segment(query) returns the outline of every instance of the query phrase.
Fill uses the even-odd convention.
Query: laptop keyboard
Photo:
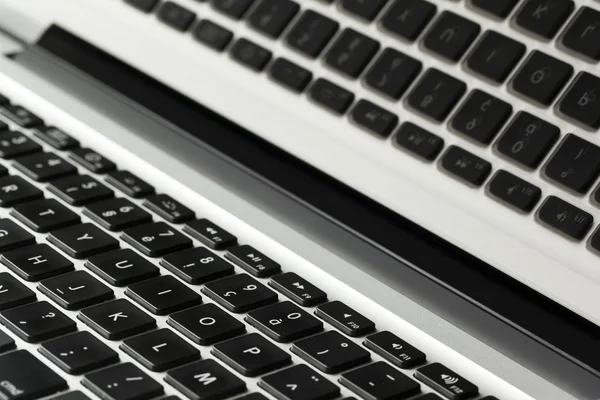
[[[0,135],[2,174],[0,181],[0,207],[8,209],[7,217],[0,220],[0,261],[6,270],[0,273],[0,371],[10,384],[8,399],[34,399],[66,391],[57,399],[84,400],[91,394],[101,399],[148,400],[163,396],[167,384],[189,399],[248,399],[315,400],[338,399],[347,390],[364,399],[483,399],[476,385],[439,363],[430,363],[425,353],[401,338],[402,332],[379,331],[372,320],[294,272],[288,271],[264,250],[239,242],[235,235],[194,212],[177,199],[159,191],[113,161],[78,142],[61,129],[49,125],[22,106],[3,100],[0,121],[7,121]],[[65,377],[77,374],[89,392],[70,391]],[[260,393],[249,393],[245,378],[257,378]],[[20,341],[38,346],[39,355],[20,348]],[[23,381],[21,371],[35,371],[36,381]],[[367,123],[368,119],[356,106],[354,119]],[[376,127],[384,133],[393,125],[392,113],[389,121]],[[164,381],[156,380],[146,372],[165,372]],[[38,243],[32,232],[45,235],[47,243]],[[287,16],[299,10],[291,6],[282,11]],[[118,350],[107,344],[119,340]],[[158,316],[164,317],[166,324],[158,324]],[[132,361],[121,361],[125,353]],[[209,352],[214,358],[201,357]]]

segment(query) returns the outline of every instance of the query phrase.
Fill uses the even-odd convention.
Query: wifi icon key
[[[478,387],[464,378],[440,363],[433,363],[418,369],[415,374],[415,378],[429,386],[444,396],[453,400],[458,400],[469,399],[476,396],[479,392]]]

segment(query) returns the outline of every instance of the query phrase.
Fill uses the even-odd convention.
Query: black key
[[[125,340],[119,348],[131,356],[145,367],[153,371],[164,371],[185,364],[192,362],[200,358],[200,352],[193,346],[168,329],[160,329]]]
[[[2,132],[8,130],[9,128],[8,124],[3,121],[0,121],[0,132]]]
[[[103,231],[95,225],[90,223],[85,223],[60,229],[51,233],[48,237],[48,241],[56,246],[70,256],[77,259],[87,258],[94,255],[119,248],[119,242],[111,236]]]
[[[8,175],[8,169],[5,167],[1,165],[0,166],[0,176],[4,176]]]
[[[549,196],[539,209],[537,215],[539,220],[555,231],[563,234],[577,241],[581,241],[592,228],[594,219],[592,215],[555,196]]]
[[[494,31],[488,30],[479,41],[467,58],[466,65],[469,69],[477,74],[494,82],[500,84],[504,82],[519,62],[525,53],[526,49],[525,45],[501,34]],[[484,0],[495,5],[498,0]]]
[[[275,293],[245,273],[228,277],[212,282],[206,284],[202,290],[202,292],[231,312],[242,313],[276,302],[278,297]]]
[[[600,229],[597,229],[591,237],[589,241],[589,245],[591,249],[595,250],[597,253],[600,252]]]
[[[253,9],[247,19],[250,26],[262,33],[272,38],[278,38],[299,10],[300,6],[296,2],[289,0],[261,0],[259,4]]]
[[[160,194],[149,197],[145,200],[144,205],[146,207],[168,221],[168,222],[177,223],[186,221],[195,218],[195,213],[187,207],[171,197],[165,194]]]
[[[309,89],[309,96],[311,100],[336,114],[343,115],[348,109],[354,101],[354,94],[351,92],[329,81],[322,78],[318,78]]]
[[[40,353],[49,359],[56,365],[67,373],[75,375],[82,374],[114,364],[119,361],[119,355],[109,347],[88,332],[82,331],[49,341],[42,344],[39,349]]]
[[[431,20],[436,15],[437,7],[433,4],[424,0],[395,0],[394,4],[391,6],[381,19],[381,24],[383,28],[395,34],[408,41],[415,41]]]
[[[377,362],[344,374],[340,379],[340,383],[359,395],[361,397],[367,399],[405,399],[420,392],[420,385],[416,382],[384,362]]]
[[[416,378],[450,399],[455,400],[461,400],[477,396],[478,392],[478,388],[473,384],[440,363],[433,363],[418,369],[415,374]]]
[[[213,253],[208,249],[202,247],[183,250],[167,256],[159,263],[164,267],[186,282],[192,284],[201,284],[227,276],[234,273],[234,266]]]
[[[212,7],[230,17],[236,19],[241,19],[250,7],[254,2],[254,0],[211,0]]]
[[[268,393],[279,399],[288,400],[331,400],[339,397],[341,389],[315,372],[309,367],[305,365],[296,365],[287,369],[274,373],[263,378],[259,381],[258,385]]]
[[[378,59],[370,69],[365,77],[365,84],[369,87],[395,100],[399,100],[421,71],[423,63],[392,48],[386,48]]]
[[[110,340],[118,340],[154,329],[156,326],[156,321],[151,317],[125,299],[117,299],[111,301],[84,309],[79,313],[78,318],[93,329],[103,337]]]
[[[10,159],[24,155],[37,152],[42,151],[42,147],[37,143],[26,136],[19,132],[10,132],[6,132],[0,133],[0,158],[6,159]]]
[[[74,267],[73,263],[58,253],[46,244],[35,244],[35,245],[17,249],[3,253],[1,257],[2,263],[22,278],[28,281],[37,281],[57,275],[72,271]]]
[[[162,395],[164,391],[163,387],[132,363],[123,363],[86,375],[82,381],[82,384],[98,397],[102,399],[119,400],[148,400]]]
[[[367,21],[373,21],[377,16],[387,2],[387,0],[371,0],[366,2],[361,0],[340,0],[339,5],[343,10],[351,14]]]
[[[202,300],[201,296],[173,277],[168,275],[165,275],[140,282],[130,285],[126,291],[125,294],[133,299],[139,304],[154,314],[161,315],[166,315],[184,309],[201,304]]]
[[[162,5],[157,14],[158,19],[167,25],[179,31],[184,32],[192,25],[196,18],[196,14],[193,12],[171,1],[167,1]]]
[[[225,256],[228,259],[238,266],[257,277],[268,277],[281,271],[281,266],[273,260],[249,245],[241,245],[229,249]]]
[[[578,193],[583,194],[587,193],[600,174],[600,147],[597,146],[572,134],[568,134],[545,167],[544,172],[547,177],[568,188]]]
[[[595,61],[600,61],[600,31],[596,29],[600,21],[600,12],[589,7],[583,6],[579,9],[578,14],[574,17],[571,23],[562,36],[561,41],[563,46],[572,51],[588,59]]]
[[[272,52],[244,38],[240,38],[235,42],[230,51],[231,57],[243,65],[257,72],[259,72],[263,70],[272,58]]]
[[[528,0],[519,10],[516,15],[515,22],[519,27],[540,37],[549,40],[553,38],[565,22],[573,10],[575,5],[573,1],[569,0]]]
[[[488,14],[496,17],[502,19],[508,17],[511,12],[520,0],[471,0],[471,4],[477,9],[483,11]]]
[[[33,302],[37,299],[35,293],[29,289],[8,273],[2,272],[0,275],[0,310],[5,310]]]
[[[415,347],[388,331],[384,331],[372,335],[366,338],[364,345],[371,350],[400,368],[411,368],[423,364],[426,360],[426,355]]]
[[[312,73],[308,70],[284,58],[277,58],[272,64],[269,70],[269,76],[275,81],[279,83],[283,86],[297,93],[301,93],[308,85],[312,80]]]
[[[233,235],[207,219],[198,219],[186,223],[183,229],[184,232],[190,235],[212,249],[221,250],[237,244],[237,238]]]
[[[45,233],[53,230],[80,223],[81,219],[78,215],[73,212],[54,199],[43,199],[16,205],[10,214],[32,230]]]
[[[47,144],[58,150],[64,150],[79,146],[79,142],[75,139],[62,130],[53,126],[41,126],[43,127],[36,128],[33,132],[35,136],[43,141]]]
[[[16,345],[14,340],[6,334],[4,332],[0,331],[0,353],[4,353],[8,351],[10,351],[16,348]]]
[[[202,360],[178,368],[168,372],[165,378],[166,382],[182,393],[187,397],[194,400],[213,399],[224,399],[242,393],[246,391],[246,384],[240,379],[213,360]]]
[[[285,38],[286,43],[294,49],[311,58],[316,58],[321,52],[339,29],[339,23],[312,10],[305,10]]]
[[[244,334],[246,331],[245,325],[222,310],[214,304],[206,304],[186,310],[171,315],[167,321],[169,325],[173,327],[194,342],[201,345],[206,346]]]
[[[247,322],[269,337],[276,341],[283,343],[288,343],[296,340],[319,332],[323,330],[323,326],[322,322],[316,319],[289,301],[267,306],[249,313],[246,318]]]
[[[415,400],[443,400],[441,397],[434,393],[426,393],[428,394],[424,394],[414,399]],[[480,399],[483,400],[495,400],[493,399],[494,398],[490,399],[486,397],[485,399]]]
[[[15,223],[8,219],[0,219],[0,252],[3,252],[35,243],[35,238],[30,234]]]
[[[375,330],[375,325],[373,322],[357,312],[340,301],[334,301],[317,307],[315,314],[333,326],[349,336],[356,337],[365,335]]]
[[[5,96],[1,94],[0,95],[0,105],[5,105],[10,103],[10,100]]]
[[[54,181],[48,185],[48,190],[70,205],[78,206],[112,197],[114,196],[114,192],[93,178],[87,175],[75,175],[73,176],[65,177],[58,180]]]
[[[119,231],[135,225],[147,223],[152,221],[152,216],[125,198],[114,198],[92,204],[88,206],[83,210],[83,214],[87,216],[104,228],[113,231]]]
[[[269,281],[269,285],[273,287],[278,291],[283,294],[291,300],[300,305],[306,307],[317,305],[326,301],[327,299],[327,294],[323,291],[311,283],[300,277],[296,274],[292,272],[287,272],[282,274],[275,276]]]
[[[115,169],[117,167],[114,163],[103,156],[92,150],[87,148],[78,148],[71,151],[69,157],[77,163],[90,171],[94,173],[104,173]]]
[[[125,2],[129,4],[143,12],[150,13],[155,7],[159,2],[159,0],[125,0]]]
[[[30,111],[23,107],[18,105],[5,105],[0,108],[0,114],[1,114],[8,118],[13,122],[24,128],[31,128],[43,124],[43,120],[39,117]]]
[[[32,185],[20,176],[6,176],[1,178],[0,179],[0,207],[10,207],[18,203],[22,203],[41,198],[43,197],[43,192]]]
[[[123,232],[122,239],[134,247],[145,255],[151,257],[157,257],[190,247],[192,247],[192,240],[182,234],[163,222],[156,222],[129,228]]]
[[[115,250],[92,257],[86,262],[85,266],[113,286],[124,286],[160,275],[159,269],[153,264],[130,249]]]
[[[557,109],[561,115],[568,118],[582,126],[586,129],[594,131],[600,128],[600,104],[597,98],[597,93],[600,93],[600,78],[586,72],[581,72],[576,78],[574,82],[569,88],[558,104]]]
[[[116,188],[125,194],[134,198],[142,198],[154,193],[154,188],[146,182],[142,180],[128,171],[114,171],[108,173],[106,180],[107,183]]]
[[[68,389],[68,385],[66,381],[54,372],[26,350],[21,350],[12,352],[0,356],[0,375],[5,383],[10,384],[3,387],[2,392],[2,398],[9,400],[33,400],[51,395]]]
[[[199,22],[193,30],[193,35],[196,40],[205,45],[217,51],[222,51],[227,47],[234,37],[233,32],[209,20],[206,19]]]
[[[531,212],[540,200],[542,192],[540,188],[504,170],[499,170],[492,179],[488,187],[488,191],[491,195],[505,204],[520,211],[527,213]]]
[[[410,122],[405,122],[400,127],[394,137],[394,141],[398,146],[416,156],[427,161],[431,161],[435,160],[442,150],[444,146],[444,140],[438,136]]]
[[[338,373],[369,362],[371,358],[370,353],[354,343],[339,333],[334,331],[329,331],[298,341],[291,347],[291,351],[321,371],[331,374]]]
[[[237,399],[240,400],[268,400],[265,396],[259,393],[252,393]]]
[[[388,138],[397,125],[399,120],[397,115],[388,111],[369,101],[361,99],[355,105],[350,113],[351,120],[364,129],[383,138]]]
[[[59,395],[58,396],[53,398],[53,400],[92,400],[80,391],[76,391],[74,392],[70,392]]]
[[[438,55],[450,61],[455,62],[459,61],[481,31],[481,27],[477,24],[461,16],[449,11],[444,11],[438,18],[423,40],[424,47]]]
[[[494,139],[506,122],[512,113],[512,106],[509,104],[480,90],[477,89],[472,91],[467,100],[465,100],[459,110],[452,119],[451,126],[454,130],[475,140],[483,144],[489,144]]]
[[[560,128],[536,117],[526,112],[519,112],[515,117],[496,144],[496,148],[498,152],[524,166],[530,168],[537,168],[542,161],[556,142],[560,136]]]
[[[346,28],[338,37],[325,56],[324,60],[329,66],[351,78],[358,78],[361,73],[379,50],[380,46],[379,42],[368,37],[350,28]]]
[[[267,373],[285,366],[292,363],[290,355],[273,344],[259,334],[253,333],[238,338],[232,339],[214,346],[211,353],[236,371],[245,376],[253,377]]]
[[[50,180],[77,173],[77,169],[72,165],[56,155],[52,153],[39,153],[21,157],[16,159],[13,166],[17,169],[33,180],[41,182],[46,182]]]
[[[36,343],[69,333],[77,330],[76,323],[56,309],[54,306],[47,302],[43,301],[29,304],[3,311],[0,314],[0,322],[13,333],[23,340],[30,343]]]
[[[470,185],[477,187],[481,186],[489,176],[492,170],[492,165],[485,160],[457,146],[450,146],[442,158],[441,163],[442,168],[460,180]]]
[[[114,292],[89,274],[86,271],[78,271],[47,279],[41,282],[38,289],[52,300],[67,310],[76,310],[114,298]]]
[[[542,105],[547,106],[551,105],[573,74],[574,70],[572,66],[537,50],[534,50],[512,80],[511,85],[513,90],[524,97]]]
[[[429,68],[424,75],[408,96],[408,103],[413,109],[438,122],[443,122],[464,94],[466,90],[465,83],[434,68]]]

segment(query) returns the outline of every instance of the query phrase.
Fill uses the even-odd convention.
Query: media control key
[[[445,170],[459,179],[470,185],[477,187],[481,186],[490,174],[492,169],[491,164],[485,160],[457,146],[450,146],[444,155],[441,160],[441,167]]]
[[[365,317],[340,301],[332,301],[332,302],[319,306],[314,314],[323,319],[344,333],[350,336],[355,337],[361,336],[370,333],[375,330],[375,323]]]
[[[487,189],[491,195],[502,202],[520,211],[527,213],[531,212],[540,200],[542,192],[540,188],[504,170],[500,170],[493,177]]]
[[[592,215],[555,196],[549,196],[538,211],[538,216],[539,220],[549,227],[577,241],[581,241],[585,237],[592,227],[594,219]]]
[[[423,382],[448,398],[452,400],[461,400],[477,396],[479,390],[477,386],[468,381],[443,365],[439,363],[433,363],[417,370],[414,377]]]
[[[327,299],[327,294],[317,287],[303,278],[292,272],[287,272],[275,276],[270,280],[269,285],[296,303],[302,306],[307,307],[313,306],[325,302]]]
[[[366,338],[364,345],[368,348],[400,368],[410,368],[422,364],[426,361],[426,355],[416,348],[389,331],[382,331]]]
[[[267,277],[275,274],[281,271],[281,266],[276,262],[255,249],[251,246],[247,245],[242,245],[236,247],[230,248],[225,257],[236,265],[242,268],[254,276],[259,277]]]

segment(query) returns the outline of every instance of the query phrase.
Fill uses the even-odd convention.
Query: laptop
[[[0,15],[0,399],[120,400],[183,399],[285,400],[600,399],[600,233],[598,227],[600,156],[600,72],[600,2],[585,0],[1,0]]]

